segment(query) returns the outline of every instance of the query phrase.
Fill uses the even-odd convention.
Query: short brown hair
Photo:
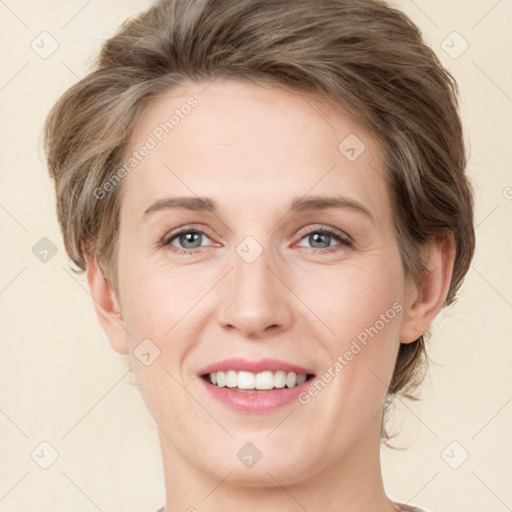
[[[95,70],[70,88],[55,104],[45,124],[45,146],[50,174],[55,180],[58,216],[69,257],[82,271],[86,267],[85,253],[92,250],[117,292],[116,258],[121,187],[117,187],[106,198],[98,199],[93,192],[120,166],[135,123],[150,102],[176,86],[204,82],[218,77],[246,79],[319,96],[350,113],[382,143],[397,236],[405,271],[419,283],[424,274],[419,248],[442,230],[452,233],[456,246],[454,270],[445,305],[452,303],[470,264],[475,244],[472,189],[465,174],[466,158],[464,139],[458,109],[458,89],[454,79],[424,42],[418,29],[406,15],[378,0],[162,0],[138,17],[126,21],[115,35],[104,43]],[[415,343],[401,344],[389,392],[390,396],[400,393],[408,396],[423,379],[426,341],[422,335]]]

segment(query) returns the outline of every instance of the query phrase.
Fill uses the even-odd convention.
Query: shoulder
[[[424,509],[419,508],[414,506],[401,503],[395,502],[395,505],[397,505],[402,508],[400,508],[400,512],[429,512]],[[164,512],[164,507],[162,507],[155,511],[156,512]]]
[[[423,509],[413,506],[401,503],[395,502],[395,505],[397,505],[402,508],[400,508],[400,512],[429,512],[424,509]],[[164,507],[162,507],[155,511],[156,512],[164,512]]]
[[[394,502],[394,504],[400,507],[400,512],[428,512],[427,510],[411,505],[404,504],[402,503]]]

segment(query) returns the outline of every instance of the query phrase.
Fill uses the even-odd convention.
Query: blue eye
[[[316,254],[322,254],[331,253],[353,245],[350,238],[342,233],[330,228],[322,228],[320,229],[312,229],[300,239],[302,241],[307,239],[312,246],[308,247],[301,245],[300,246]],[[172,251],[178,254],[196,254],[206,246],[202,244],[204,238],[211,240],[203,231],[188,228],[171,234],[161,241],[161,245],[167,247]],[[339,243],[332,244],[333,240]]]
[[[353,244],[347,236],[343,236],[340,232],[329,228],[323,228],[321,229],[315,229],[310,231],[300,239],[302,240],[308,240],[314,246],[306,248],[313,250],[316,253],[330,253],[339,250],[343,247],[349,247]],[[330,241],[335,240],[339,243],[338,244],[332,245]]]
[[[169,238],[162,244],[166,246],[171,246],[171,250],[175,251],[181,254],[190,254],[194,252],[193,250],[202,247],[201,242],[203,237],[209,238],[203,232],[196,230],[189,230],[183,230],[179,232],[174,234]],[[176,247],[172,242],[176,240],[182,245],[182,248]]]

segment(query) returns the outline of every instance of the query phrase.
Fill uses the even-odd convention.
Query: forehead
[[[250,200],[283,202],[284,195],[294,197],[338,190],[377,204],[386,192],[383,177],[382,151],[377,141],[342,109],[335,109],[322,98],[239,80],[217,80],[212,83],[181,86],[154,100],[146,109],[133,131],[125,161],[131,157],[133,165],[123,182],[123,202],[143,212],[149,201],[164,195],[188,195],[213,196],[242,204]]]

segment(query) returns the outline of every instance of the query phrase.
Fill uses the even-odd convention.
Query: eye
[[[313,246],[309,247],[305,247],[316,253],[330,253],[341,250],[346,247],[352,247],[352,242],[349,236],[339,231],[325,227],[320,229],[316,228],[311,228],[301,239],[301,241],[306,240]],[[331,241],[337,241],[339,244],[332,244]]]
[[[188,228],[168,235],[162,242],[163,247],[168,245],[169,249],[179,254],[191,254],[198,251],[202,246],[201,242],[205,238],[209,239],[205,233],[199,230],[192,229]],[[178,246],[174,243],[180,244]]]
[[[301,237],[301,242],[306,239],[312,246],[310,247],[300,246],[314,252],[315,254],[330,253],[341,250],[346,247],[352,247],[352,241],[350,237],[342,232],[328,227],[320,228],[312,227],[306,234]],[[200,252],[201,248],[205,247],[202,243],[205,238],[212,241],[203,231],[195,229],[187,228],[179,231],[170,233],[161,241],[161,245],[178,254],[192,254]],[[338,243],[332,243],[333,241]]]

